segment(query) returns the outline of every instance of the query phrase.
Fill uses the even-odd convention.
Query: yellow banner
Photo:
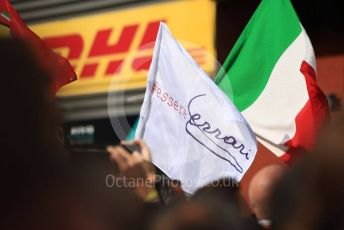
[[[59,92],[58,96],[72,96],[76,95],[98,93],[102,92],[145,87],[147,71],[152,57],[153,47],[160,21],[164,21],[176,38],[180,40],[194,58],[206,72],[212,72],[215,68],[214,58],[210,55],[215,55],[214,41],[215,31],[215,1],[207,0],[181,0],[161,3],[149,3],[106,12],[75,17],[68,19],[31,25],[32,30],[44,39],[47,44],[63,56],[69,59],[78,76],[78,80],[62,88]]]

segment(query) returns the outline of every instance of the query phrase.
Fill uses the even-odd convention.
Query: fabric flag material
[[[216,84],[231,98],[253,129],[259,141],[283,160],[287,162],[293,159],[295,150],[312,150],[318,130],[328,116],[328,107],[326,99],[316,82],[316,64],[312,45],[290,1],[286,0],[263,0],[260,4],[231,51],[215,80]]]
[[[48,48],[40,38],[27,27],[20,17],[20,16],[7,0],[0,0],[0,33],[7,33],[6,35],[11,37],[17,39],[23,40],[28,43],[39,63],[45,71],[52,76],[53,83],[52,88],[52,93],[55,94],[60,87],[73,81],[77,79],[76,75],[72,67],[68,61],[64,58],[55,53],[49,48]]]
[[[175,40],[164,23],[161,23],[157,37],[152,62],[149,71],[145,96],[136,133],[136,138],[142,138],[147,144],[151,150],[153,163],[171,178],[181,181],[183,190],[191,194],[200,187],[214,180],[225,177],[230,177],[240,181],[254,159],[257,148],[255,136],[247,123],[240,113],[229,99],[201,69],[182,46]]]

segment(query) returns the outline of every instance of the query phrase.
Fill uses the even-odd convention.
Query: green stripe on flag
[[[4,18],[6,20],[10,22],[11,19],[10,18],[9,14],[6,12],[4,11],[0,13],[0,16]]]
[[[297,16],[290,1],[288,0],[263,0],[260,4],[232,49],[223,66],[216,77],[215,82],[233,101],[240,111],[242,111],[249,107],[259,96],[262,92],[276,63],[283,53],[288,47],[297,37],[301,33],[302,29]]]

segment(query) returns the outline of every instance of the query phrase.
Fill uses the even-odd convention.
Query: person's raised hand
[[[144,199],[154,188],[155,178],[155,170],[154,166],[150,163],[151,157],[149,150],[145,143],[141,140],[135,140],[130,142],[126,141],[122,141],[121,145],[115,146],[109,146],[107,149],[110,154],[110,159],[117,164],[119,169],[120,175],[123,179],[124,185],[128,187],[132,187],[137,194],[139,196]],[[122,146],[125,145],[132,145],[136,144],[140,146],[140,152],[136,151],[131,153]]]

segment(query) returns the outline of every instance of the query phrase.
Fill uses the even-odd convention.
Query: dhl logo
[[[97,75],[108,77],[119,75],[121,71],[121,67],[126,58],[125,54],[129,53],[134,39],[140,26],[145,26],[145,30],[138,46],[134,48],[137,54],[130,63],[131,70],[136,72],[141,71],[148,71],[152,57],[152,51],[160,23],[160,21],[167,21],[165,20],[159,20],[150,22],[146,25],[135,24],[124,26],[121,31],[116,41],[111,41],[111,35],[116,28],[108,28],[100,29],[95,35],[89,50],[85,49],[85,42],[81,34],[69,34],[61,36],[43,38],[44,40],[49,46],[55,50],[67,49],[67,53],[64,54],[72,64],[77,72],[80,79],[91,78],[95,77]],[[204,49],[200,47],[190,48],[189,46],[188,50],[195,60],[201,65],[204,63]],[[101,73],[98,67],[101,62],[106,65],[105,69]],[[86,55],[86,61],[82,62],[82,55]],[[115,57],[124,54],[122,57]],[[149,51],[148,54],[144,51]],[[146,53],[145,56],[141,53]]]
[[[55,51],[68,59],[74,68],[78,76],[78,80],[62,88],[59,92],[58,96],[70,96],[94,93],[139,88],[145,88],[147,72],[151,62],[155,40],[160,25],[160,21],[164,21],[178,40],[186,40],[182,44],[205,71],[210,72],[215,69],[214,59],[209,54],[215,55],[214,41],[215,7],[214,1],[200,1],[170,1],[145,5],[129,8],[86,15],[77,16],[61,20],[50,21],[33,25],[29,27],[42,38]]]

